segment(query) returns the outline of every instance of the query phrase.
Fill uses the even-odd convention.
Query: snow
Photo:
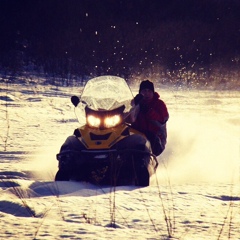
[[[78,125],[70,99],[71,95],[79,95],[81,88],[68,88],[37,85],[14,85],[0,84],[0,91],[0,198],[0,239],[148,239],[169,239],[169,235],[176,239],[240,239],[240,137],[240,92],[214,91],[180,90],[168,88],[158,89],[170,112],[170,118],[168,124],[168,141],[166,150],[159,158],[159,169],[150,186],[143,188],[132,186],[119,187],[97,186],[84,182],[53,182],[54,176],[57,170],[57,161],[55,156],[66,137],[71,134]]]

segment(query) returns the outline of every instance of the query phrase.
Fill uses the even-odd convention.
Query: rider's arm
[[[168,121],[169,116],[167,108],[164,102],[163,101],[159,101],[159,102],[155,107],[150,109],[147,113],[147,118],[148,116],[149,120],[161,122],[159,123],[164,124]]]

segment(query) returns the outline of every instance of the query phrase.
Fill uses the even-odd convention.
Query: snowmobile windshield
[[[130,112],[131,106],[131,100],[133,99],[133,95],[128,85],[124,79],[116,76],[101,76],[89,80],[86,84],[83,91],[81,96],[80,101],[86,105],[90,108],[96,111],[107,110],[113,110],[122,106],[124,106],[124,113]]]

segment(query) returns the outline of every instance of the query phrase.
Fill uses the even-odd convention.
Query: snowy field
[[[233,239],[240,240],[240,92],[197,91],[179,90],[164,88],[159,89],[159,93],[168,106],[170,117],[168,124],[168,142],[166,150],[159,159],[159,169],[150,187],[140,188],[132,186],[111,188],[95,186],[84,182],[53,182],[57,167],[57,161],[55,156],[66,137],[72,134],[74,129],[79,126],[70,101],[70,96],[80,94],[81,88],[65,88],[35,85],[23,86],[0,84],[0,164],[0,239],[45,239],[50,240],[69,239],[169,239],[170,234],[175,239],[192,240],[199,239]]]

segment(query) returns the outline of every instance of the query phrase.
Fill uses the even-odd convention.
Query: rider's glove
[[[143,95],[141,94],[137,94],[134,98],[134,104],[136,105],[140,103],[143,98]]]

